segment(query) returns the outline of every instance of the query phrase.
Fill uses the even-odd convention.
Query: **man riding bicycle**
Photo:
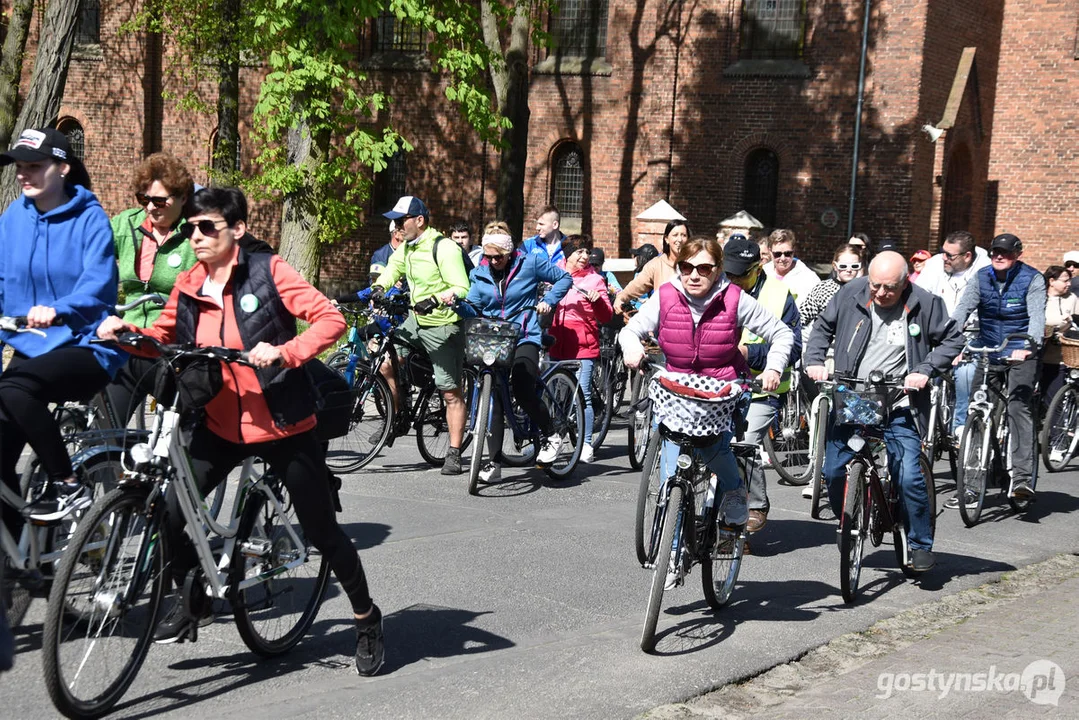
[[[1044,332],[1046,297],[1045,280],[1040,272],[1020,261],[1023,249],[1021,240],[1013,234],[1001,234],[994,238],[990,247],[991,265],[978,271],[975,281],[969,283],[952,317],[961,327],[972,312],[977,311],[980,325],[978,343],[984,346],[999,346],[1007,335],[1026,332],[1034,343],[1040,343]],[[1035,496],[1031,481],[1034,460],[1033,389],[1038,377],[1040,357],[1038,345],[1030,346],[1014,339],[992,362],[999,366],[1010,360],[1016,364],[1007,369],[1008,405],[1008,421],[1011,428],[1012,480],[1011,497],[1027,499]],[[976,377],[973,385],[980,385],[981,379]]]
[[[463,337],[458,324],[459,317],[450,306],[467,294],[470,284],[459,246],[429,225],[429,210],[421,199],[405,195],[384,216],[395,221],[401,229],[403,242],[390,256],[382,273],[372,287],[376,296],[390,288],[403,276],[408,280],[414,309],[398,328],[396,337],[403,342],[421,347],[427,352],[433,366],[435,383],[444,396],[450,445],[442,471],[443,476],[461,474],[460,450],[463,441],[466,412],[461,386],[464,350]],[[383,363],[380,370],[393,393],[395,408],[400,409],[400,398],[392,363]],[[397,435],[405,428],[392,429]]]
[[[920,469],[921,438],[918,427],[927,427],[930,396],[925,391],[930,375],[946,370],[964,346],[959,327],[949,317],[941,299],[909,283],[905,258],[895,251],[883,251],[871,261],[868,278],[855,278],[840,290],[818,318],[804,360],[808,376],[819,381],[829,378],[824,362],[829,345],[835,340],[835,374],[867,379],[872,369],[882,371],[887,379],[904,378],[904,386],[918,391],[902,398],[893,407],[884,432],[891,478],[899,482],[905,513],[913,570],[921,572],[933,567],[933,534],[926,481]],[[823,472],[833,512],[838,519],[843,513],[845,469],[855,452],[846,445],[856,428],[840,425],[830,422]]]

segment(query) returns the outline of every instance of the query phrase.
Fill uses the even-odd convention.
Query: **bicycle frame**
[[[481,391],[483,376],[492,375],[492,392],[497,391],[501,406],[501,410],[516,440],[534,439],[538,432],[536,428],[518,423],[516,415],[507,411],[512,407],[512,394],[510,386],[510,368],[472,368],[478,372],[473,386],[466,427],[475,427],[479,405],[478,398]],[[544,383],[558,368],[564,367],[575,372],[581,367],[579,361],[573,360],[546,362],[541,358],[539,380]],[[489,433],[493,417],[493,412],[487,419],[486,429]],[[574,388],[574,393],[579,386],[579,381]]]

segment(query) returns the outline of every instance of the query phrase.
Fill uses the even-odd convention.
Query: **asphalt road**
[[[309,637],[284,658],[264,662],[247,650],[227,615],[201,631],[198,643],[152,647],[139,677],[115,712],[114,717],[405,718],[629,718],[658,705],[679,701],[784,662],[843,633],[860,630],[903,609],[986,582],[1006,571],[1079,548],[1077,472],[1040,476],[1038,501],[1025,517],[1014,517],[994,501],[982,525],[965,530],[955,510],[939,510],[936,569],[914,583],[896,569],[890,544],[869,551],[863,576],[864,598],[847,607],[839,595],[834,523],[811,520],[799,489],[778,485],[769,471],[772,512],[744,564],[731,605],[718,614],[707,610],[696,568],[684,587],[666,592],[656,656],[645,655],[637,647],[651,575],[636,563],[631,534],[639,474],[630,471],[624,453],[625,430],[616,426],[594,462],[565,484],[553,484],[538,470],[506,470],[503,482],[470,498],[463,477],[445,477],[425,466],[409,436],[366,470],[345,479],[343,523],[362,553],[373,594],[386,616],[387,664],[378,678],[359,678],[352,667],[353,635],[347,601],[334,583]],[[42,718],[55,716],[42,681],[40,642],[43,601],[36,602],[17,638],[18,665],[0,678],[0,718]]]

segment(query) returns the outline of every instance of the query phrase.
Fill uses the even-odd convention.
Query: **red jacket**
[[[206,407],[207,427],[217,435],[233,443],[244,444],[280,439],[312,429],[316,424],[315,415],[283,428],[275,426],[253,369],[239,364],[223,366],[223,388]],[[332,345],[343,333],[347,326],[343,317],[328,299],[307,282],[278,255],[271,260],[271,271],[277,290],[286,309],[294,316],[308,323],[309,328],[279,348],[286,367],[298,367]],[[173,343],[175,339],[177,299],[181,292],[194,299],[200,308],[195,344],[201,346],[224,346],[241,350],[243,346],[233,308],[231,278],[224,288],[222,309],[212,298],[200,293],[208,273],[202,262],[178,276],[168,303],[157,321],[143,332],[164,343]],[[230,269],[235,268],[238,246],[232,258]]]
[[[573,286],[556,307],[551,327],[548,332],[556,341],[549,352],[554,360],[595,359],[600,356],[599,326],[610,321],[612,317],[612,304],[603,278],[592,266],[587,267],[572,274]],[[584,292],[596,290],[601,294],[595,302],[590,302]]]

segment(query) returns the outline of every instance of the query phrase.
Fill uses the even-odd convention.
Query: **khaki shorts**
[[[407,318],[396,330],[395,339],[412,345],[422,347],[427,354],[433,366],[435,386],[443,391],[458,389],[463,370],[464,344],[464,334],[458,323],[429,327],[418,327],[415,314],[410,312]],[[408,349],[398,344],[397,349],[402,356],[407,355]]]

